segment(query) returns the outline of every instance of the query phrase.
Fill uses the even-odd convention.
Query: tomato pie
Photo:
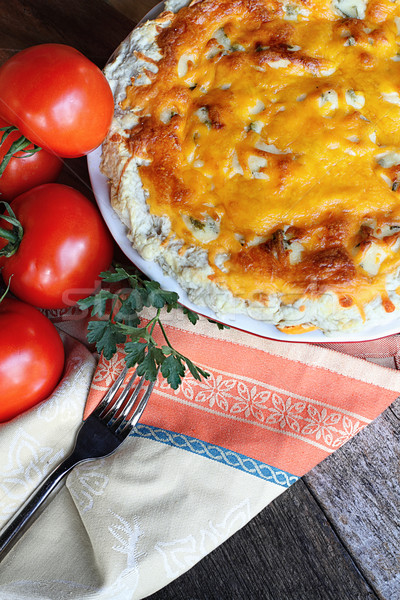
[[[400,306],[400,4],[389,0],[196,0],[188,4],[181,0],[166,3],[164,13],[135,29],[116,51],[105,70],[116,100],[113,125],[103,146],[102,169],[110,180],[112,205],[128,229],[133,245],[145,259],[155,261],[179,282],[195,304],[208,306],[217,313],[244,313],[293,333],[317,327],[326,333],[355,330],[393,316]]]

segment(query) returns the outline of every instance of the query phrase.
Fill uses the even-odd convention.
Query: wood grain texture
[[[400,596],[400,536],[399,525],[400,503],[398,494],[400,481],[399,464],[400,453],[398,419],[400,415],[400,403],[395,403],[383,416],[311,472],[304,480],[312,494],[315,505],[310,509],[312,502],[306,487],[300,491],[299,483],[279,498],[247,526],[188,573],[151,598],[183,598],[259,598],[308,600],[376,597],[370,587],[375,589],[378,597],[386,600],[398,600]],[[133,7],[131,0],[107,0],[134,20],[138,20],[157,2],[142,0]],[[289,527],[290,519],[302,536],[296,539]],[[319,533],[321,519],[326,526],[324,540]],[[306,506],[307,528],[301,521]],[[301,515],[295,513],[294,507],[296,503],[302,511]],[[255,571],[258,576],[249,578],[248,574]],[[290,573],[289,581],[283,577],[283,573]],[[318,574],[319,586],[312,576]],[[345,569],[343,565],[344,556],[348,558]],[[344,590],[338,587],[345,581]],[[354,580],[360,588],[353,588]],[[329,559],[326,564],[327,547]],[[276,522],[280,514],[279,527]]]
[[[304,483],[300,480],[258,515],[251,522],[204,559],[190,571],[159,592],[150,596],[148,600],[251,600],[255,599],[274,600],[372,600],[377,598],[354,564],[317,504],[308,491]]]
[[[148,0],[106,0],[107,2],[123,14],[133,21],[137,23],[158,1]]]
[[[108,4],[112,6],[129,18],[137,23],[157,4],[159,3],[159,0],[105,0]]]
[[[400,420],[400,396],[390,407],[390,409],[395,416]]]
[[[307,485],[360,570],[380,598],[398,600],[400,597],[400,421],[393,410],[389,408],[385,413],[339,450],[312,470],[304,479]],[[396,402],[394,407],[397,412],[399,403]]]
[[[384,415],[321,464],[264,510],[246,526],[187,573],[153,596],[152,600],[374,600],[400,600],[400,506],[399,499],[400,467],[400,403],[396,402]],[[59,42],[74,45],[101,67],[138,20],[156,4],[154,0],[16,0],[0,0],[0,63],[17,51],[36,43]],[[77,188],[92,198],[85,158],[67,161],[60,180]]]
[[[78,49],[99,66],[103,67],[111,54],[133,27],[134,23],[127,17],[102,0],[42,0],[38,1],[26,0],[0,0],[0,34],[2,50],[11,53],[39,43],[63,43],[71,45]]]

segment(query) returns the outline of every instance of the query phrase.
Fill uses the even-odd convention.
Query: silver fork
[[[82,424],[77,434],[74,448],[67,458],[53,471],[47,477],[0,532],[0,561],[11,546],[11,542],[16,541],[16,536],[21,533],[38,509],[49,495],[72,468],[80,463],[107,456],[114,452],[120,445],[140,419],[156,382],[150,382],[145,394],[138,400],[139,394],[145,380],[142,376],[132,391],[132,387],[137,375],[136,370],[116,400],[117,393],[121,389],[127,374],[126,367],[93,412]]]

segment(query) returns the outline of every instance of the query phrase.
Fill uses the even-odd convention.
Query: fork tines
[[[140,377],[132,391],[132,387],[138,376],[136,369],[128,380],[120,394],[115,399],[116,393],[123,383],[128,373],[128,369],[126,366],[92,414],[102,421],[111,431],[118,435],[125,436],[136,425],[142,414],[156,382],[149,382],[148,388],[135,407],[135,405],[145,381],[145,377]]]

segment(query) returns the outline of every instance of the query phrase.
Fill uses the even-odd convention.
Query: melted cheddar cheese
[[[386,276],[400,267],[400,2],[385,0],[353,3],[305,0],[295,3],[265,0],[199,0],[175,13],[163,13],[157,40],[160,57],[156,60],[138,52],[143,65],[142,74],[128,85],[121,109],[136,114],[136,122],[122,137],[127,154],[141,161],[139,172],[151,214],[169,219],[171,226],[169,236],[184,241],[183,250],[194,245],[206,249],[212,270],[211,280],[235,296],[267,305],[271,294],[279,292],[282,304],[334,291],[341,307],[357,306],[361,316],[364,304],[380,294],[386,313],[395,309],[386,293]]]

